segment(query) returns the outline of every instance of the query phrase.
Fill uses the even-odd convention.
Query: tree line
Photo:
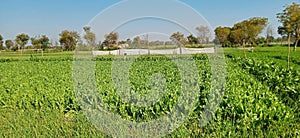
[[[226,27],[220,26],[214,29],[215,38],[212,42],[209,38],[212,34],[208,26],[200,26],[196,28],[197,36],[189,35],[185,37],[183,33],[177,32],[170,35],[171,41],[164,42],[162,41],[155,41],[151,42],[147,39],[142,39],[139,35],[132,39],[134,40],[129,39],[122,41],[118,41],[119,37],[118,32],[112,32],[104,36],[105,40],[102,42],[96,42],[96,35],[91,31],[91,27],[87,26],[83,28],[85,33],[83,37],[86,43],[83,42],[78,32],[65,30],[60,33],[59,42],[63,50],[71,51],[75,49],[77,45],[90,46],[97,49],[118,49],[120,44],[126,44],[135,47],[143,45],[154,45],[177,44],[189,47],[201,47],[202,44],[207,44],[213,42],[221,45],[224,47],[241,47],[261,45],[261,44],[268,45],[272,42],[288,41],[289,47],[292,40],[294,43],[294,52],[299,44],[300,34],[300,5],[294,2],[290,5],[285,6],[283,11],[277,14],[278,21],[282,24],[278,27],[277,31],[282,37],[275,39],[273,35],[273,28],[268,23],[268,19],[261,17],[254,17],[235,24],[231,27]],[[0,50],[6,49],[11,50],[23,50],[30,40],[32,45],[25,48],[44,49],[53,48],[53,44],[51,45],[49,37],[43,35],[31,37],[24,33],[17,35],[14,40],[6,40],[4,43],[4,39],[0,34]],[[260,37],[259,36],[265,28],[266,30],[266,37]]]
[[[235,24],[234,23],[233,27],[224,27],[220,26],[215,29],[216,38],[218,39],[220,44],[225,47],[238,46],[243,46],[247,45],[254,46],[263,43],[268,44],[272,41],[276,41],[273,35],[273,30],[271,26],[268,26],[268,19],[266,18],[255,17]],[[287,40],[289,43],[292,39],[294,42],[294,51],[296,51],[300,37],[300,9],[299,4],[294,2],[290,5],[285,6],[283,12],[277,14],[278,21],[282,24],[278,27],[277,31],[282,37],[277,39],[277,41]],[[266,28],[266,37],[262,38],[257,36]]]

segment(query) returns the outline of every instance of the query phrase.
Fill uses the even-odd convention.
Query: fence
[[[157,50],[139,49],[122,49],[111,51],[93,51],[93,55],[137,55],[158,54],[166,55],[179,54],[196,54],[215,53],[215,48],[211,47],[213,48],[179,48],[175,49]]]

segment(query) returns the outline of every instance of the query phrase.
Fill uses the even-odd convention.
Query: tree
[[[241,32],[241,34],[246,44],[247,43],[253,45],[255,41],[255,40],[259,34],[263,31],[263,29],[267,26],[268,20],[267,18],[254,17],[239,23],[235,24],[232,30],[240,30]]]
[[[244,23],[239,23],[235,25],[231,32],[230,37],[233,43],[236,44],[242,45],[242,46],[244,50],[244,55],[245,59],[247,57],[246,52],[246,44],[248,36],[246,31],[247,31],[246,29],[237,27],[238,26],[243,26],[242,24]]]
[[[274,39],[273,34],[273,29],[271,25],[270,24],[267,28],[267,32],[266,30],[267,36],[266,37],[267,45],[269,45],[271,41],[275,40]]]
[[[31,42],[34,47],[38,49],[42,49],[41,48],[44,50],[50,45],[49,38],[45,35],[43,35],[40,37],[31,38]]]
[[[285,6],[285,8],[282,13],[278,13],[277,16],[277,17],[282,24],[282,26],[279,26],[278,29],[278,33],[282,35],[285,35],[289,36],[289,35],[293,36],[295,40],[294,45],[294,51],[296,51],[297,47],[300,37],[300,9],[299,4],[298,4],[294,2],[291,5]]]
[[[266,18],[254,17],[252,18],[251,18],[235,24],[232,29],[230,37],[232,38],[235,43],[238,43],[242,45],[244,49],[244,55],[246,58],[246,43],[253,45],[254,44],[256,39],[258,36],[266,26],[268,22],[268,19]]]
[[[3,44],[3,38],[1,34],[0,37],[0,50],[3,50],[4,49]]]
[[[110,33],[105,35],[105,41],[107,42],[107,46],[110,47],[115,47],[117,44],[119,36],[117,32],[112,32]]]
[[[80,37],[78,33],[74,31],[71,31],[65,30],[63,31],[59,34],[60,36],[59,42],[63,45],[64,49],[65,50],[70,51],[75,50],[75,48],[80,39]]]
[[[19,50],[21,53],[20,53],[22,56],[22,48],[23,50],[26,44],[27,44],[29,39],[30,39],[29,35],[28,35],[24,33],[17,35],[15,41],[17,45]]]
[[[146,34],[142,35],[141,45],[142,44],[144,46],[149,46],[149,34]]]
[[[235,29],[231,30],[229,37],[229,38],[232,43],[232,44],[236,44],[242,46],[243,46],[243,44],[245,41],[246,37],[245,32],[241,29]]]
[[[245,55],[246,58],[246,48],[245,50],[246,44],[249,44],[253,46],[256,42],[258,36],[263,30],[267,25],[268,21],[268,18],[254,17],[247,20],[245,20],[241,22],[236,23],[232,28],[226,27],[217,27],[215,30],[216,37],[222,45],[222,46],[235,45],[243,46]]]
[[[207,43],[205,44],[209,43],[209,38],[211,34],[210,30],[208,26],[198,26],[200,27],[196,27],[196,29],[198,32],[198,36],[200,43]]]
[[[268,41],[266,36],[266,38],[264,37],[258,37],[257,39],[256,37],[255,43],[259,45],[262,45],[267,43],[268,44],[267,40]]]
[[[87,26],[83,28],[85,32],[84,38],[87,42],[88,45],[92,47],[95,47],[96,45],[96,35],[92,32],[91,31],[91,27]]]
[[[173,33],[170,37],[171,40],[176,41],[174,42],[178,45],[183,45],[183,47],[186,43],[186,40],[184,36],[185,35],[179,32],[175,32],[177,33]]]
[[[118,44],[123,45],[121,44],[126,44],[126,41],[122,40],[123,41],[119,41]]]
[[[127,40],[126,38],[126,44],[131,45],[132,45],[132,41],[129,37]]]
[[[102,50],[103,50],[102,40],[101,42],[100,40],[97,44],[97,49]]]
[[[227,27],[220,27],[222,26],[218,27],[215,29],[215,33],[217,38],[222,46],[224,47],[229,46],[226,44],[228,44],[227,42],[229,41],[229,37],[231,32],[231,28]]]
[[[31,38],[31,44],[32,44],[34,48],[39,49],[41,48],[41,46],[38,38]]]
[[[133,40],[132,44],[134,45],[132,46],[139,47],[141,43],[141,38],[138,36],[136,36]]]
[[[14,42],[11,40],[6,40],[5,43],[7,49],[9,49],[14,46]]]
[[[196,45],[200,43],[198,39],[192,35],[190,35],[187,37],[188,41],[188,42],[191,46]]]
[[[48,48],[50,44],[50,40],[49,39],[46,35],[42,35],[41,39],[40,37],[40,42],[42,46],[43,51],[44,50]]]
[[[268,22],[268,18],[265,18],[255,17],[250,19],[249,19],[247,23],[246,23],[248,31],[246,32],[249,34],[248,37],[249,40],[252,45],[256,42],[255,41],[259,34],[261,34],[265,27],[267,26]]]

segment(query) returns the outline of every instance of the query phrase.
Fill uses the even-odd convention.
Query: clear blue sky
[[[97,14],[116,3],[121,1],[119,0],[2,0],[0,7],[0,34],[6,39],[14,39],[16,35],[23,32],[32,36],[44,34],[48,35],[52,39],[57,40],[59,36],[58,35],[61,31],[66,29],[81,32],[83,26],[87,25]],[[279,24],[276,18],[276,14],[282,11],[284,6],[293,2],[292,0],[179,0],[184,3],[185,3],[193,8],[205,18],[213,28],[220,26],[231,26],[235,23],[254,16],[265,17],[269,18],[269,22],[273,27],[275,32]],[[160,12],[166,12],[166,9],[156,9]],[[147,4],[150,0],[140,0]],[[194,18],[190,16],[191,20]],[[179,14],[182,11],[178,11]],[[160,0],[163,1],[167,0]]]

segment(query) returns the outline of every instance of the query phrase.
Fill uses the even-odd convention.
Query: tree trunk
[[[290,67],[290,44],[291,34],[289,34],[288,39],[288,70]]]
[[[20,47],[18,45],[19,58],[21,55]]]
[[[245,41],[246,40],[243,40],[243,44],[244,52],[244,58],[247,58],[246,52]]]
[[[295,43],[294,50],[294,52],[296,52],[298,43],[299,41],[299,39],[297,39]]]
[[[19,54],[19,56],[22,56],[22,51],[23,53],[22,49],[24,48],[20,47],[18,48]]]
[[[180,55],[182,55],[182,47],[180,45]]]

